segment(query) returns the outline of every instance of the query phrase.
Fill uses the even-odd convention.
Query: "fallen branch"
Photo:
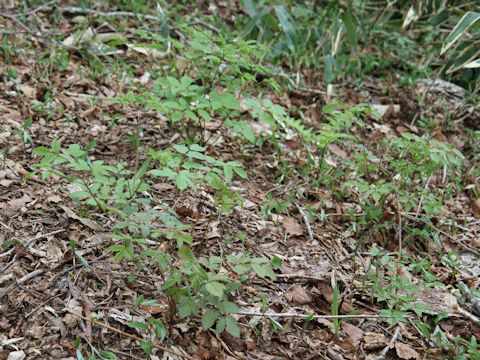
[[[304,280],[310,282],[321,282],[327,280],[324,278],[309,275],[299,274],[277,274],[276,277],[280,279],[286,279],[284,280],[295,279]]]
[[[233,313],[235,314],[244,316],[261,317],[284,318],[312,319],[347,319],[351,318],[366,319],[371,318],[375,319],[382,318],[388,318],[389,316],[378,315],[374,314],[364,314],[342,315],[309,315],[293,313],[276,313],[270,312],[266,313],[262,312],[251,312],[242,311],[238,312]]]

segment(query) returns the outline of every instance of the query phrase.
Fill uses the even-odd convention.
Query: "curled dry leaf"
[[[417,300],[423,303],[431,308],[433,314],[437,314],[441,312],[453,313],[458,306],[457,298],[453,295],[440,289],[429,289],[421,292],[417,295]]]
[[[63,209],[67,215],[69,217],[75,220],[79,221],[84,225],[95,231],[104,231],[104,229],[101,225],[96,222],[92,220],[87,218],[81,217],[75,214],[73,210],[70,209],[65,206],[59,205],[61,209]]]
[[[365,332],[364,337],[364,341],[365,345],[364,346],[365,350],[369,350],[370,351],[375,350],[382,349],[387,345],[388,341],[384,334],[380,333],[370,332]]]
[[[22,197],[10,200],[6,204],[4,203],[3,207],[1,203],[0,204],[0,208],[6,208],[7,210],[14,211],[20,210],[21,208],[32,201],[32,199],[28,194],[24,194]]]
[[[475,218],[480,219],[480,198],[476,199],[472,199],[471,201],[471,204],[472,212],[475,217]]]
[[[19,87],[23,94],[29,98],[34,99],[36,98],[36,89],[31,86],[27,84],[20,84]]]
[[[287,293],[285,293],[284,297],[288,302],[292,302],[298,305],[303,305],[311,303],[311,298],[303,288],[302,286],[298,285],[293,285]]]
[[[364,334],[364,331],[356,326],[352,324],[346,322],[342,322],[341,325],[342,330],[346,333],[349,339],[353,346],[357,346],[363,338]]]
[[[396,352],[399,358],[407,360],[412,359],[420,359],[420,357],[418,353],[412,348],[408,345],[403,343],[397,342],[395,345]]]
[[[331,143],[327,145],[328,148],[332,154],[343,159],[346,159],[348,155],[346,152],[337,145],[333,143]]]
[[[304,230],[302,225],[295,219],[294,218],[288,217],[283,220],[283,226],[288,234],[293,235],[302,235]]]

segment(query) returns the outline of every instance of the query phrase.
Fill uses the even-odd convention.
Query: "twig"
[[[201,25],[209,29],[218,34],[220,33],[220,30],[211,24],[201,19],[197,18],[195,18],[194,21],[190,22],[189,25],[189,26],[196,25]]]
[[[374,314],[364,314],[342,315],[310,315],[291,313],[276,313],[270,312],[266,313],[260,312],[253,312],[242,311],[238,312],[234,313],[238,315],[257,317],[287,318],[310,319],[340,319],[357,318],[362,319],[371,318],[375,319],[382,318],[388,318],[389,316],[378,315]]]
[[[37,34],[16,18],[16,17],[17,16],[4,13],[0,13],[0,17],[3,17],[10,20],[16,24],[16,25],[24,30],[30,34],[37,37],[41,37],[41,36]]]
[[[3,289],[0,290],[0,299],[4,298],[3,297],[14,289],[16,285],[19,285],[24,283],[39,275],[43,274],[45,271],[45,269],[38,269],[24,276],[15,282],[11,284]]]
[[[447,237],[465,250],[469,251],[477,255],[478,256],[480,256],[480,251],[469,245],[463,243],[455,238],[451,235],[444,231],[436,227],[432,224],[420,218],[418,218],[414,216],[412,216],[407,213],[403,212],[402,215],[407,218],[414,221],[421,222],[429,226]]]
[[[122,11],[118,11],[104,12],[99,10],[89,9],[85,9],[80,7],[70,6],[64,6],[57,9],[63,13],[77,14],[90,15],[96,15],[106,17],[122,16],[127,17],[132,17],[136,18],[140,17],[146,19],[156,21],[161,21],[162,19],[157,16],[146,14],[139,14],[132,12]]]
[[[326,279],[314,276],[301,274],[279,274],[275,276],[278,277],[276,278],[288,280],[289,279],[299,279],[308,281],[313,282],[318,282],[325,281]]]
[[[65,229],[60,229],[56,230],[46,234],[40,234],[33,237],[27,240],[24,246],[27,247],[32,243],[37,240],[53,235],[60,233],[65,231]],[[0,255],[0,259],[9,255],[15,251],[15,248],[13,248],[1,254]]]
[[[383,350],[381,354],[377,359],[378,360],[384,360],[389,350],[394,347],[394,346],[400,335],[400,328],[398,325],[397,327],[392,338],[390,342]]]
[[[58,2],[60,0],[53,0],[39,6],[36,8],[27,12],[14,15],[16,17],[26,16],[30,15],[35,14],[35,13],[47,8],[52,9],[52,5]]]
[[[465,318],[473,322],[478,325],[480,325],[480,320],[478,317],[471,313],[459,307],[455,309],[455,313],[456,312],[461,315]]]
[[[305,212],[302,208],[300,204],[297,202],[295,202],[295,204],[302,217],[304,222],[307,229],[308,234],[310,241],[314,242],[314,238],[313,234],[312,229],[307,216]]]
[[[397,206],[398,226],[398,244],[399,248],[398,259],[400,262],[402,259],[402,217],[401,212],[400,203],[397,198]]]
[[[66,311],[75,316],[84,320],[100,326],[107,329],[118,333],[131,339],[141,342],[145,341],[144,340],[134,335],[125,332],[121,330],[106,324],[93,319],[88,318],[82,315],[78,314],[73,311],[66,309]],[[190,360],[194,360],[194,358],[188,355],[180,353],[157,344],[152,343],[152,346],[161,350],[183,358]]]

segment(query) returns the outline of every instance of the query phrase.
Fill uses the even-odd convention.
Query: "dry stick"
[[[9,19],[13,22],[18,26],[24,30],[28,33],[34,36],[38,37],[39,35],[37,34],[16,18],[16,16],[8,14],[2,13],[0,13],[0,17],[3,17]]]
[[[364,319],[371,318],[375,319],[382,318],[388,318],[389,316],[378,315],[374,314],[363,314],[355,315],[357,314],[349,315],[308,315],[292,313],[274,313],[252,312],[241,311],[239,312],[235,312],[234,314],[246,316],[260,317],[264,317],[287,318],[312,319],[342,319],[355,318]]]
[[[393,336],[390,342],[383,350],[381,354],[378,359],[379,360],[384,360],[389,350],[394,347],[395,343],[398,339],[400,335],[400,327],[398,326],[395,331]]]
[[[397,198],[397,204],[398,228],[398,244],[399,248],[398,259],[400,262],[402,258],[402,217],[400,209],[400,204]]]
[[[16,285],[22,284],[39,275],[43,274],[45,271],[45,269],[38,269],[26,275],[3,289],[0,290],[0,299],[4,298],[3,297],[14,289]]]
[[[74,14],[93,15],[108,17],[118,16],[131,17],[141,17],[145,19],[157,21],[161,21],[161,19],[157,16],[146,14],[137,14],[133,12],[121,11],[117,11],[105,12],[98,10],[89,9],[85,9],[80,7],[70,6],[64,6],[57,9],[62,12]]]
[[[480,318],[479,318],[473,314],[459,307],[458,307],[455,309],[457,313],[468,319],[478,325],[480,325]]]
[[[60,0],[53,0],[43,4],[36,8],[27,12],[14,15],[16,17],[26,16],[34,14],[44,9],[48,8],[51,10],[52,7],[50,6],[58,2]]]
[[[414,216],[412,216],[407,213],[402,213],[403,216],[411,220],[423,223],[429,226],[447,237],[465,250],[473,253],[477,255],[478,256],[480,256],[480,251],[479,251],[471,246],[463,243],[460,241],[454,238],[453,236],[429,223],[422,219]]]
[[[301,274],[277,274],[276,277],[280,279],[284,279],[287,280],[292,279],[310,281],[317,282],[321,282],[327,280],[324,278],[322,278],[314,276]]]
[[[33,242],[40,239],[63,232],[66,230],[64,229],[59,229],[54,231],[53,231],[46,234],[40,234],[33,237],[27,240],[25,244],[24,243],[25,248],[27,247]],[[13,248],[1,254],[0,255],[0,259],[4,257],[9,255],[15,251],[15,248]]]
[[[80,315],[70,310],[66,309],[66,311],[75,316],[84,320],[84,321],[88,321],[105,328],[137,341],[144,342],[142,338],[136,336],[125,332],[121,330],[93,319],[90,319],[82,315]],[[152,344],[152,346],[161,350],[183,358],[190,360],[194,360],[194,358],[188,355],[180,353],[157,344]]]
[[[312,229],[307,216],[305,212],[302,208],[299,203],[295,202],[295,204],[302,217],[304,222],[307,229],[308,234],[310,241],[314,242],[314,238],[313,234]]]

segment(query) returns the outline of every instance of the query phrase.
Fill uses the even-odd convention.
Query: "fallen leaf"
[[[418,353],[412,348],[408,345],[403,343],[397,342],[395,345],[395,347],[397,354],[400,359],[406,359],[404,360],[413,359],[419,359],[420,357]]]
[[[475,217],[475,218],[479,219],[480,217],[480,198],[476,199],[472,199],[471,202],[471,206],[473,214]]]
[[[68,217],[72,218],[72,219],[80,221],[82,224],[88,227],[93,230],[98,231],[104,231],[104,229],[101,225],[94,221],[90,219],[81,217],[77,215],[70,209],[64,206],[60,205],[59,206],[60,208],[64,210]]]
[[[36,98],[36,89],[29,85],[25,84],[20,84],[19,87],[23,94],[28,97],[33,99]]]
[[[298,305],[303,305],[311,303],[311,298],[306,292],[301,285],[293,285],[289,290],[288,292],[284,294],[285,299],[289,302],[292,302]]]
[[[46,332],[46,328],[45,327],[35,323],[28,328],[26,332],[27,335],[32,337],[36,339],[40,339],[43,338]]]
[[[172,184],[168,183],[159,183],[155,184],[151,187],[157,191],[162,192],[169,191],[175,188],[176,187]]]
[[[47,198],[47,202],[49,202],[58,203],[62,201],[63,199],[57,195],[52,195]]]
[[[332,154],[343,159],[346,159],[348,155],[346,152],[337,145],[333,143],[327,144],[328,148]]]
[[[364,348],[371,351],[372,350],[383,349],[387,344],[387,339],[384,334],[380,333],[370,332],[365,332],[364,337]]]
[[[0,179],[0,185],[4,187],[8,187],[15,181],[13,180],[2,179],[1,181]]]
[[[26,358],[26,355],[24,351],[13,351],[9,353],[7,360],[22,360]]]
[[[364,334],[364,331],[356,326],[346,322],[342,322],[341,325],[342,330],[347,334],[350,341],[351,341],[352,345],[357,346],[363,338]]]
[[[453,313],[458,306],[457,300],[455,296],[448,292],[443,291],[440,289],[429,289],[420,292],[417,296],[417,300],[432,308],[432,314],[437,314],[441,312]],[[428,313],[428,310],[423,312]]]
[[[283,219],[283,225],[287,233],[291,235],[302,235],[304,230],[302,225],[295,219],[290,217]]]
[[[25,194],[20,198],[13,199],[7,202],[7,209],[12,211],[16,211],[20,209],[24,206],[32,201],[32,198],[27,194]]]

